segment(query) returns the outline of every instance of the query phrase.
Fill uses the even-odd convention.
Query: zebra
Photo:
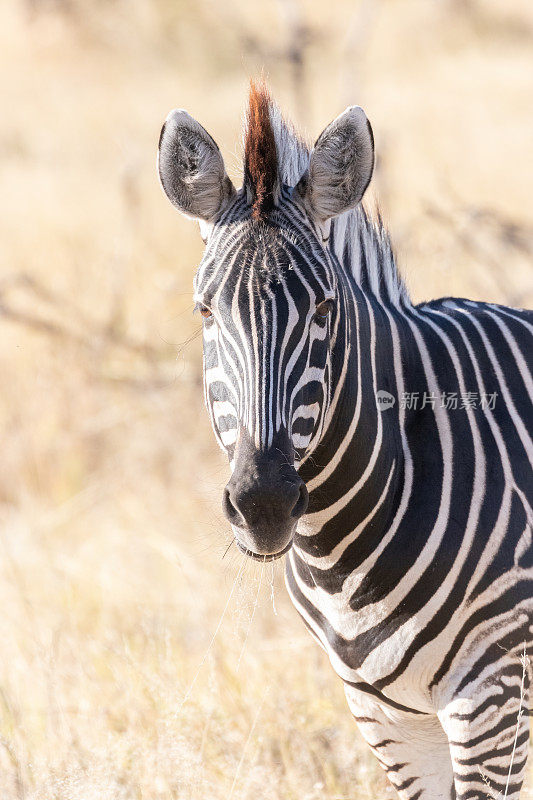
[[[533,624],[532,312],[451,297],[414,305],[398,270],[390,239],[379,215],[368,213],[360,204],[374,171],[374,141],[370,123],[361,107],[351,106],[326,127],[310,149],[282,116],[265,85],[252,83],[244,135],[244,182],[237,191],[227,174],[219,148],[207,131],[184,110],[172,110],[163,125],[157,167],[164,192],[181,213],[198,220],[206,248],[194,280],[194,305],[203,318],[204,396],[217,441],[228,457],[231,475],[223,494],[223,508],[240,552],[264,562],[285,556],[286,583],[291,600],[343,683],[348,703],[359,730],[402,799],[518,797],[526,770]]]

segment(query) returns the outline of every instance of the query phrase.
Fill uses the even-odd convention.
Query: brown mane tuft
[[[247,118],[247,126],[245,142],[245,185],[251,198],[253,219],[258,220],[271,210],[275,203],[278,184],[278,163],[275,137],[270,118],[271,97],[264,83],[257,84],[251,80]]]

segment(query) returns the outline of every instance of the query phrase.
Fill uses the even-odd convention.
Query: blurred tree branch
[[[26,273],[19,273],[0,283],[0,313],[9,320],[20,323],[52,336],[65,338],[89,348],[93,348],[100,342],[108,343],[140,356],[149,361],[157,361],[165,357],[164,351],[156,348],[152,345],[135,339],[118,331],[112,322],[101,326],[91,320],[74,304],[47,289],[36,279]],[[84,329],[84,333],[80,333],[65,324],[34,313],[17,309],[7,301],[6,295],[13,287],[19,287],[51,307],[71,312]]]
[[[177,348],[166,345],[158,348],[151,344],[135,338],[118,329],[113,320],[113,311],[111,318],[102,324],[88,317],[80,308],[57,293],[53,292],[32,276],[22,272],[6,278],[0,285],[0,318],[20,326],[51,339],[80,348],[98,356],[99,371],[91,373],[93,378],[139,390],[167,388],[173,384],[175,378],[165,367],[169,362],[174,363],[176,356],[198,333]],[[143,371],[140,377],[135,374],[135,364],[128,363],[128,368],[119,373],[103,369],[101,364],[117,350],[123,356],[133,357],[137,365],[141,363]],[[17,291],[22,293],[22,301],[14,301],[13,294]],[[48,312],[38,311],[39,303],[48,308]]]
[[[439,224],[454,231],[454,235],[462,250],[474,258],[490,276],[498,291],[509,305],[519,307],[526,305],[533,290],[533,280],[519,290],[508,283],[508,273],[505,269],[505,261],[512,256],[533,256],[533,228],[518,223],[505,217],[493,209],[470,206],[461,206],[455,202],[453,212],[447,211],[434,203],[426,203],[426,214]]]

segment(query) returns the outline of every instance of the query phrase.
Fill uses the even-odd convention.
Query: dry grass
[[[85,3],[81,0],[7,0],[0,7],[1,172],[0,277],[2,469],[0,475],[0,798],[38,800],[286,799],[385,797],[390,792],[355,731],[338,682],[288,604],[278,568],[243,563],[232,550],[222,559],[229,538],[218,509],[227,470],[215,447],[201,403],[200,345],[191,312],[191,279],[202,248],[194,226],[178,219],[162,195],[155,178],[155,148],[160,125],[170,107],[181,104],[197,115],[219,140],[232,174],[237,175],[239,123],[248,76],[265,64],[280,102],[315,134],[350,101],[362,103],[374,124],[381,163],[374,183],[415,297],[460,294],[526,305],[533,304],[531,180],[530,167],[533,16],[530,2],[395,0],[328,3],[310,1],[301,6],[309,43],[302,60],[291,50],[286,3],[147,0]]]

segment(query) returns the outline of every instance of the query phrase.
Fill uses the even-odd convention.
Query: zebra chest
[[[433,673],[431,659],[424,661],[416,660],[400,673],[399,679],[388,686],[383,695],[379,689],[380,685],[399,665],[425,623],[418,616],[402,618],[390,616],[390,610],[385,603],[372,604],[363,609],[354,610],[349,603],[354,589],[351,583],[357,580],[357,575],[343,587],[343,591],[332,595],[316,587],[303,586],[294,576],[288,563],[286,573],[287,588],[292,601],[312,635],[326,652],[334,670],[345,683],[352,686],[366,687],[366,691],[387,700],[428,712],[432,709],[430,692],[428,688],[430,677]]]

